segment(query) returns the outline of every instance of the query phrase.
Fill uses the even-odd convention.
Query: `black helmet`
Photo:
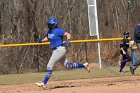
[[[123,33],[124,37],[124,38],[128,38],[130,33],[129,32],[125,32]]]

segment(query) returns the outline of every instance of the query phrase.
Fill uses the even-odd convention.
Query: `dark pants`
[[[126,62],[127,62],[131,61],[131,58],[127,52],[125,53],[127,54],[124,54],[121,52],[123,59],[121,60],[120,71],[121,72],[122,72],[124,67],[125,67]]]

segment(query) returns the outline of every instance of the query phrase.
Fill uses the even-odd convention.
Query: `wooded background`
[[[40,38],[44,38],[45,32],[43,31],[47,24],[47,19],[50,17],[57,17],[59,20],[59,27],[63,28],[72,35],[71,40],[89,39],[93,39],[97,37],[89,37],[88,14],[88,8],[86,0],[0,0],[0,44],[23,43],[27,43],[34,42],[38,39],[40,34]],[[133,38],[133,34],[135,25],[139,22],[140,16],[140,0],[97,0],[98,17],[99,29],[100,38],[117,38],[123,36],[123,32],[128,31],[130,32]],[[51,55],[51,51],[48,46],[27,46],[23,47],[8,47],[4,48],[0,47],[0,74],[17,73],[31,72],[42,71],[46,71],[46,66],[49,59]],[[70,61],[74,61],[84,63],[85,61],[98,63],[97,43],[87,43],[87,52],[88,56],[86,61],[85,50],[85,43],[75,43],[70,45],[72,46],[67,49],[68,59]],[[106,42],[101,43],[101,55],[103,64],[113,64],[117,63],[119,54],[119,45],[120,41],[112,41]],[[53,70],[59,70],[64,68],[57,63]]]

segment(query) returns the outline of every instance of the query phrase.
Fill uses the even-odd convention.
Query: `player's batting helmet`
[[[48,24],[53,25],[54,25],[55,28],[58,27],[58,19],[56,18],[49,18],[48,20]]]
[[[130,33],[128,32],[124,32],[123,36],[124,34],[124,38],[128,38]]]

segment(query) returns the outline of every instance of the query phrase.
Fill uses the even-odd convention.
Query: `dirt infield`
[[[140,87],[140,76],[119,76],[121,77],[116,77],[102,78],[84,79],[79,80],[75,80],[57,81],[51,81],[49,82],[46,90],[42,90],[44,89],[38,87],[34,84],[33,83],[29,84],[20,84],[4,85],[0,85],[0,93],[129,93],[138,92]]]

